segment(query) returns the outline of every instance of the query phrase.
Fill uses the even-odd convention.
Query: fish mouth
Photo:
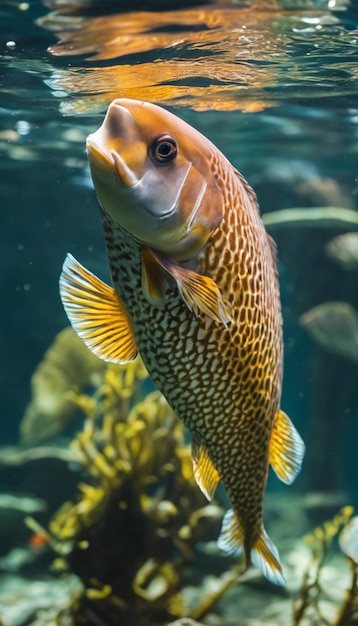
[[[127,165],[122,157],[114,150],[109,150],[101,140],[96,137],[97,133],[88,135],[86,143],[86,148],[90,156],[106,168],[109,168],[117,174],[119,182],[124,188],[130,188],[138,184],[139,180],[135,174]]]
[[[96,133],[91,134],[87,137],[86,144],[86,148],[89,154],[102,164],[108,167],[109,166],[113,167],[113,159],[111,158],[111,154],[109,150],[105,146],[105,145],[96,138]]]
[[[95,133],[88,135],[86,145],[90,159],[95,160],[101,169],[109,169],[116,174],[118,184],[125,188],[130,188],[137,184],[139,180],[134,171],[130,169],[124,160],[116,150],[111,149],[111,147],[123,133],[127,134],[131,134],[135,123],[132,115],[128,109],[114,101],[109,107],[105,118],[100,128]]]

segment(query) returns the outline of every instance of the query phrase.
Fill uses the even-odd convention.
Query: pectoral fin
[[[119,363],[126,363],[134,359],[137,353],[136,342],[127,315],[115,291],[78,263],[72,255],[68,254],[64,263],[60,279],[60,293],[63,305],[70,321],[75,331],[92,352],[104,360]]]
[[[149,248],[143,247],[141,251],[142,261],[142,286],[143,292],[148,301],[159,308],[164,307],[165,297],[165,292],[168,286],[168,282],[166,274]]]
[[[231,308],[229,303],[221,293],[214,280],[207,276],[201,275],[189,269],[185,268],[153,250],[150,250],[151,256],[158,264],[176,283],[180,294],[182,298],[190,310],[196,313],[200,311],[204,313],[214,320],[225,324],[226,326],[231,320]]]
[[[192,453],[193,467],[195,479],[199,487],[210,502],[213,498],[217,486],[220,480],[220,476],[211,459],[208,451],[205,445],[198,443],[194,438],[192,446]]]
[[[305,451],[305,446],[303,441],[288,416],[280,409],[277,413],[273,427],[269,447],[269,462],[280,479],[287,484],[291,484],[294,480],[300,471]]]

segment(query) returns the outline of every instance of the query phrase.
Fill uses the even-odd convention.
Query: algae
[[[20,425],[20,445],[31,446],[48,439],[60,433],[71,420],[75,412],[76,407],[66,392],[72,389],[83,390],[105,366],[104,362],[91,353],[78,337],[71,327],[67,327],[58,334],[41,361],[31,378],[31,388],[32,398],[26,409]]]
[[[156,625],[184,617],[200,619],[240,577],[235,568],[220,576],[232,561],[205,554],[205,558],[197,559],[199,547],[217,539],[224,511],[214,502],[209,505],[195,483],[191,457],[191,448],[185,441],[184,428],[160,393],[153,390],[142,361],[139,357],[126,366],[107,365],[91,395],[70,390],[66,395],[84,414],[83,427],[70,444],[70,448],[85,477],[78,485],[78,493],[74,500],[65,502],[55,514],[45,530],[32,517],[26,520],[32,531],[42,533],[55,555],[54,565],[57,569],[76,574],[83,583],[84,591],[75,598],[70,609],[74,624],[135,624],[139,626]],[[200,571],[202,560],[207,564],[209,559],[218,574],[217,590],[202,599],[198,606],[188,608],[181,592],[191,585],[199,584],[204,572]]]
[[[96,376],[96,382],[87,394],[70,387],[65,396],[83,415],[82,429],[73,438],[65,462],[73,461],[81,476],[75,495],[55,512],[45,528],[30,516],[25,520],[31,531],[54,553],[53,566],[58,581],[68,588],[67,596],[58,603],[36,612],[36,624],[54,623],[63,626],[110,626],[114,625],[161,626],[169,624],[193,624],[204,619],[229,589],[235,587],[218,610],[226,617],[212,617],[236,625],[229,616],[234,605],[244,612],[246,602],[266,621],[265,612],[259,605],[260,589],[250,590],[250,586],[261,584],[254,571],[241,575],[234,559],[219,554],[216,547],[223,511],[215,501],[209,505],[195,483],[190,447],[186,441],[184,428],[159,392],[154,390],[141,359],[137,359],[125,366],[108,365]],[[311,553],[293,609],[292,622],[289,614],[292,600],[286,595],[272,601],[270,612],[277,614],[277,622],[301,626],[309,624],[353,625],[357,607],[356,565],[352,559],[357,552],[357,523],[350,529],[351,507],[345,507],[340,514],[305,538]],[[329,563],[333,539],[338,536],[347,562],[347,591],[338,590],[328,612],[325,604],[327,596],[325,573]],[[10,461],[20,464],[35,460],[42,448],[34,448],[36,454],[22,450],[10,453]],[[46,446],[45,457],[57,448]],[[300,560],[304,553],[301,541],[299,549]],[[260,591],[265,594],[267,604],[267,588]],[[342,569],[333,571],[335,578]]]
[[[346,302],[337,302],[333,301],[323,303],[314,307],[300,316],[299,321],[316,343],[329,351],[350,359],[356,363],[358,360],[358,315],[354,307]]]
[[[340,264],[343,269],[350,270],[354,270],[358,269],[358,232],[348,232],[341,235],[336,236],[326,244],[325,250],[328,256],[330,257]]]
[[[323,206],[321,207],[316,206],[314,207],[295,207],[287,209],[283,209],[265,213],[262,218],[266,227],[270,232],[283,227],[295,227],[326,228],[345,229],[349,228],[353,229],[358,227],[358,211],[351,209],[340,207]]]
[[[316,528],[312,533],[305,536],[304,540],[311,550],[311,556],[303,576],[298,596],[294,604],[292,626],[298,626],[308,619],[310,624],[326,624],[330,626],[349,626],[358,623],[358,597],[357,574],[358,561],[357,540],[357,524],[358,518],[351,518],[354,510],[352,506],[346,506],[331,520],[327,520],[323,525]],[[332,620],[327,618],[324,613],[324,595],[331,592],[325,589],[323,580],[325,567],[332,554],[332,543],[337,536],[339,545],[346,559],[349,570],[349,584]]]

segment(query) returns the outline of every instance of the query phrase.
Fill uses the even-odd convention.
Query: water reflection
[[[295,8],[288,2],[254,0],[236,6],[218,1],[204,7],[157,12],[141,11],[89,17],[83,15],[83,4],[60,2],[51,3],[56,9],[40,20],[41,26],[55,33],[60,42],[48,48],[53,56],[85,57],[68,68],[54,71],[47,83],[55,93],[62,97],[61,112],[65,114],[93,112],[103,110],[114,97],[128,97],[192,108],[196,110],[230,110],[259,111],[273,106],[288,97],[298,99],[323,96],[332,88],[339,94],[352,95],[357,93],[357,32],[349,24],[343,3],[318,1],[295,3]],[[75,12],[75,6],[79,15],[68,15],[68,11]]]

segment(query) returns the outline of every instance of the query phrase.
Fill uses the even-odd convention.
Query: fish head
[[[142,244],[152,247],[171,256],[174,260],[181,261],[192,259],[202,250],[222,219],[224,208],[224,197],[217,183],[212,164],[218,152],[210,141],[185,122],[157,105],[129,99],[116,99],[110,105],[101,127],[87,138],[87,146],[90,168],[99,203],[112,220],[124,229]]]

